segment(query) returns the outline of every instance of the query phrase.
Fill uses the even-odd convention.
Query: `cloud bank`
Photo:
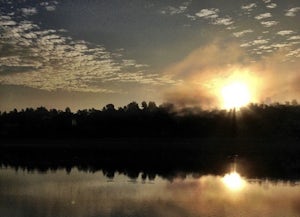
[[[138,63],[134,60],[123,57],[122,51],[109,51],[102,45],[96,45],[83,40],[75,40],[71,37],[67,37],[67,31],[63,29],[43,29],[37,24],[27,19],[18,19],[18,14],[10,14],[0,13],[0,29],[1,33],[0,46],[0,83],[7,85],[17,85],[30,87],[49,91],[60,90],[87,92],[112,93],[122,91],[119,89],[115,89],[107,84],[113,82],[155,85],[167,84],[173,82],[166,77],[153,73],[144,73],[148,65]],[[37,14],[38,10],[33,7],[28,8],[22,8],[18,11],[25,17]],[[50,12],[54,11],[56,6],[43,1],[40,5]]]

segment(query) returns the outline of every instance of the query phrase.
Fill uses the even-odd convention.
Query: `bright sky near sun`
[[[151,1],[141,0],[125,1],[111,0],[107,1],[101,0],[82,1],[78,0],[50,1],[36,1],[30,0],[18,1],[0,0],[0,110],[9,110],[15,108],[35,107],[43,105],[52,108],[64,108],[69,105],[73,110],[92,107],[99,108],[111,102],[120,107],[132,101],[152,100],[158,103],[166,101],[189,106],[201,106],[205,108],[241,106],[250,101],[286,101],[299,98],[300,66],[300,26],[299,22],[300,8],[300,0],[227,0]],[[238,102],[229,101],[233,98],[239,98]]]

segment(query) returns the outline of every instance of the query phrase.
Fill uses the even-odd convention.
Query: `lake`
[[[141,174],[137,179],[131,179],[127,176],[116,173],[113,179],[106,178],[101,171],[92,173],[81,171],[73,168],[69,174],[64,170],[49,171],[44,173],[23,171],[10,168],[0,168],[0,216],[7,217],[39,217],[43,216],[64,217],[106,217],[110,216],[120,217],[124,216],[133,217],[178,217],[192,216],[207,217],[254,217],[260,216],[269,217],[293,217],[300,216],[300,183],[296,182],[260,180],[249,180],[232,175],[227,177],[207,175],[203,176],[190,175],[183,177],[179,175],[171,180],[167,180],[157,176],[152,180],[141,178]]]

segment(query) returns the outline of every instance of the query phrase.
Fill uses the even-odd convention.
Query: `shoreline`
[[[172,177],[176,174],[188,174],[193,173],[223,175],[228,172],[233,161],[233,156],[237,155],[237,162],[240,173],[249,178],[265,178],[300,179],[300,142],[296,139],[282,140],[254,138],[212,138],[208,139],[190,138],[105,138],[107,139],[57,140],[43,140],[38,139],[22,141],[12,140],[1,143],[0,148],[0,164],[3,166],[10,166],[29,170],[45,171],[63,168],[69,171],[74,167],[91,172],[100,170],[107,171],[108,176],[113,176],[114,173],[121,172],[135,178],[141,172],[152,176],[156,174],[165,177]]]

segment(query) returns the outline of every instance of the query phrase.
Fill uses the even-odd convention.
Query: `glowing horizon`
[[[236,171],[226,174],[225,175],[222,179],[222,180],[226,187],[233,191],[238,191],[242,189],[245,185],[245,182],[241,176]]]
[[[227,85],[222,88],[221,92],[223,99],[223,108],[227,109],[231,109],[234,108],[238,109],[243,106],[244,106],[251,102],[250,101],[251,98],[250,91],[247,85],[244,83],[237,81]]]

